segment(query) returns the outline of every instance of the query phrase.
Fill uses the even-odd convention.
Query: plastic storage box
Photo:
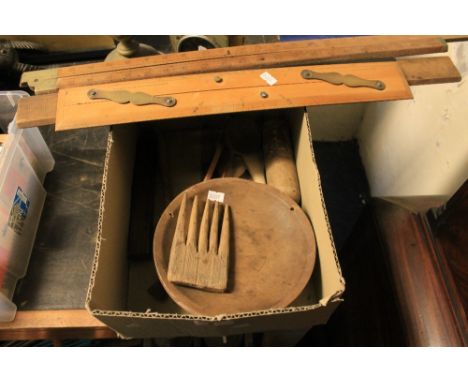
[[[46,191],[42,185],[46,174],[52,170],[55,164],[53,157],[38,128],[20,130],[16,129],[15,119],[8,124],[8,136],[0,151],[0,322],[11,321],[15,318],[17,307],[11,300],[18,280],[25,276],[40,219],[46,195]],[[11,110],[16,110],[17,99],[29,95],[21,91],[13,91],[11,92],[0,92],[0,111],[11,114]]]

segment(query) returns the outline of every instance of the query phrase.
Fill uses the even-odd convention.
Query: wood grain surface
[[[347,60],[354,58],[371,58],[368,54],[377,54],[380,58],[384,57],[388,58],[400,56],[430,53],[437,51],[443,51],[447,47],[444,41],[437,36],[359,36],[354,37],[308,40],[244,45],[232,47],[150,56],[120,61],[89,64],[60,68],[59,77],[65,77],[106,72],[125,69],[131,69],[173,63],[185,63],[216,58],[248,56],[276,52],[295,52],[299,50],[313,50],[316,58],[329,60],[339,58]]]
[[[207,199],[204,204],[203,213],[200,218],[198,208],[198,194],[193,198],[191,211],[187,211],[187,198],[185,193],[178,214],[176,227],[170,251],[170,255],[167,275],[169,282],[214,292],[224,292],[227,288],[228,283],[230,227],[229,206],[226,204],[214,203]],[[186,223],[188,219],[188,228]],[[189,220],[186,215],[190,216]]]
[[[407,80],[410,85],[418,85],[433,84],[457,82],[461,81],[461,74],[453,63],[450,57],[446,56],[440,57],[425,57],[397,60]]]
[[[263,150],[265,166],[265,173],[267,184],[277,189],[292,199],[297,203],[300,203],[301,196],[299,182],[296,165],[294,159],[290,135],[290,132],[285,121],[276,118],[265,121],[262,131]]]
[[[55,124],[57,103],[57,94],[45,94],[45,95],[29,97],[23,97],[19,99],[16,117],[16,122],[18,127],[31,127],[44,126],[52,124]]]
[[[453,310],[443,274],[431,239],[420,217],[388,202],[375,199],[374,204],[377,225],[386,254],[388,267],[397,297],[399,310],[405,329],[407,341],[410,346],[458,346],[467,345],[464,341],[462,332]]]
[[[398,61],[409,85],[430,84],[449,82],[455,82],[460,80],[458,71],[448,57],[442,60],[440,57],[430,57],[426,58],[403,59]],[[23,128],[54,124],[56,116],[57,93],[32,97],[24,97],[19,100],[19,104],[17,120],[17,124],[19,128]]]
[[[468,343],[468,258],[467,254],[468,242],[467,220],[468,212],[468,180],[451,199],[447,204],[444,212],[437,219],[433,225],[432,231],[436,248],[445,271],[446,281],[458,320],[465,334],[465,342]]]
[[[447,42],[455,42],[468,41],[468,35],[441,35],[440,37],[446,41]]]
[[[304,212],[295,202],[272,187],[246,180],[231,178],[219,178],[196,184],[185,191],[188,200],[193,200],[195,194],[199,196],[200,202],[206,200],[208,191],[211,190],[224,193],[224,202],[230,206],[231,230],[229,249],[230,262],[228,287],[226,293],[213,293],[177,285],[168,281],[168,264],[178,213],[184,194],[180,194],[171,202],[162,215],[155,230],[153,251],[156,269],[160,280],[166,291],[177,304],[190,313],[211,316],[275,308],[284,308],[294,301],[308,284],[315,264],[316,252],[315,235],[311,224]]]
[[[29,311],[18,311],[14,321],[7,323],[0,323],[0,340],[24,340],[47,339],[65,339],[88,338],[102,339],[105,338],[116,338],[116,334],[104,324],[95,318],[87,311],[83,309],[77,309],[73,310],[51,310]]]
[[[178,100],[174,108],[155,105],[138,106],[131,104],[119,104],[106,100],[91,100],[86,93],[94,88],[86,87],[63,89],[58,92],[56,126],[57,131],[79,128],[193,116],[297,107],[317,105],[407,99],[413,98],[409,87],[397,63],[393,62],[374,63],[325,65],[310,67],[278,68],[267,70],[278,82],[273,86],[269,86],[260,76],[264,71],[258,70],[216,73],[224,80],[220,83],[216,82],[212,74],[204,74],[106,84],[95,88],[99,90],[111,91],[126,90],[132,92],[142,92],[157,96],[170,95]],[[385,83],[386,87],[383,91],[365,87],[357,88],[333,85],[324,81],[303,79],[300,74],[303,69],[311,69],[322,72],[338,72],[344,74],[351,74],[366,79],[377,79]],[[267,92],[266,98],[261,96],[261,92]]]
[[[39,86],[44,77],[50,77],[47,71],[37,71],[35,76],[31,73],[25,74],[22,83],[37,89],[39,95],[42,87],[47,92],[65,88],[93,85],[106,83],[200,73],[294,65],[304,65],[381,59],[429,53],[446,52],[447,46],[444,40],[436,36],[362,36],[353,37],[248,45],[199,51],[150,56],[114,62],[97,63],[61,68],[52,77],[47,79],[47,86]]]

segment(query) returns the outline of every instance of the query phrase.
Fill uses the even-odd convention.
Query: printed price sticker
[[[221,192],[211,191],[211,189],[208,193],[208,195],[207,199],[213,201],[218,201],[219,203],[223,203],[225,194]]]
[[[260,76],[268,85],[272,86],[277,83],[277,79],[273,77],[270,73],[266,72],[265,72],[260,75]]]

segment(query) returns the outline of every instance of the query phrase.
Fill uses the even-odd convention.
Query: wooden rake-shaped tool
[[[202,218],[199,225],[198,196],[194,196],[188,227],[188,232],[186,233],[186,213],[187,197],[185,193],[181,204],[170,254],[168,272],[168,280],[175,283],[216,292],[223,292],[227,289],[229,256],[230,224],[230,210],[228,205],[224,205],[224,209],[220,206],[219,202],[206,201]],[[220,230],[221,213],[225,210]]]

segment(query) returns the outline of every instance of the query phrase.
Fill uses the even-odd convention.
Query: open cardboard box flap
[[[285,308],[216,316],[198,316],[185,313],[173,303],[153,303],[151,308],[138,310],[130,308],[132,304],[131,297],[145,292],[131,293],[127,247],[131,201],[132,179],[138,126],[115,127],[109,134],[101,197],[97,244],[86,304],[86,308],[96,317],[125,338],[196,336],[221,336],[252,332],[306,329],[326,322],[339,303],[345,286],[337,256],[320,183],[320,176],[314,159],[311,131],[307,114],[302,108],[283,111],[290,124],[302,198],[301,206],[312,222],[316,237],[318,253],[314,272],[307,286],[302,293],[289,307]],[[155,274],[154,266],[145,268]],[[184,125],[190,124],[190,119],[183,119]]]

